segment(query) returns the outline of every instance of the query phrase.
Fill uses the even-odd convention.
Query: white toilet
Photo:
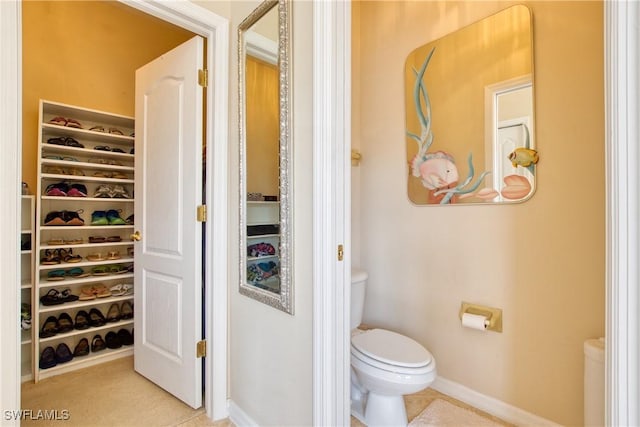
[[[368,426],[407,426],[407,418],[403,395],[417,392],[426,388],[434,381],[437,375],[435,361],[431,354],[421,345],[412,339],[397,333],[382,329],[361,330],[357,328],[361,323],[363,311],[367,273],[359,270],[352,270],[351,291],[351,411],[352,415]]]

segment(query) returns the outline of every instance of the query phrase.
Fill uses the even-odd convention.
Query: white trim
[[[215,71],[207,91],[207,111],[212,112],[208,117],[206,140],[212,155],[207,157],[207,198],[209,202],[207,235],[208,243],[206,257],[212,261],[205,280],[206,295],[208,299],[205,328],[210,357],[205,358],[205,406],[209,417],[216,420],[228,417],[226,400],[227,390],[227,213],[228,199],[227,188],[228,102],[229,63],[229,21],[189,1],[127,0],[123,3],[166,21],[173,23],[208,38],[207,67]],[[4,60],[0,62],[0,134],[3,154],[0,158],[2,168],[0,186],[4,194],[15,194],[15,200],[8,198],[0,211],[0,225],[3,229],[3,236],[15,236],[2,239],[0,246],[4,280],[8,283],[18,283],[19,257],[18,247],[21,149],[21,21],[19,1],[0,1],[0,45]],[[4,410],[20,408],[20,395],[19,342],[18,289],[8,286],[1,286],[0,335],[4,348],[0,355],[1,382],[0,387],[0,407]]]
[[[22,134],[21,130],[22,94],[21,57],[21,3],[13,1],[1,1],[0,6],[0,49],[3,59],[0,63],[0,153],[0,190],[5,196],[3,206],[0,210],[0,224],[2,238],[0,244],[0,258],[2,262],[2,278],[3,286],[0,286],[0,300],[2,304],[0,311],[0,341],[3,347],[0,356],[0,410],[15,410],[20,408],[20,392],[21,376],[19,309],[20,257],[19,246],[21,198],[20,184],[22,155],[21,150]],[[3,411],[2,425],[18,425],[17,420],[5,420]]]
[[[249,30],[244,33],[244,37],[245,47],[247,54],[256,58],[260,59],[273,65],[278,65],[278,43],[254,31]]]
[[[640,72],[639,56],[640,42],[640,4],[636,2],[605,1],[605,72],[607,204],[606,209],[606,340],[605,357],[606,373],[605,424],[615,426],[632,426],[640,424],[639,402],[640,398],[640,319],[638,311],[640,307],[639,295],[640,273],[639,267],[640,247],[639,225],[640,177],[638,166],[640,158],[639,142],[640,132],[638,118],[640,114],[638,76]]]
[[[252,419],[248,414],[237,405],[233,401],[229,399],[228,402],[228,412],[230,421],[236,426],[241,427],[257,427],[260,425]]]
[[[314,235],[313,250],[314,259],[313,284],[313,424],[321,426],[336,425],[350,425],[350,335],[349,331],[351,243],[350,238],[350,192],[351,56],[351,3],[347,1],[335,2],[314,2],[313,17],[314,42],[313,47],[313,103],[314,107],[313,146],[314,165],[313,170],[313,231]],[[337,261],[337,249],[339,244],[344,245],[344,261]]]
[[[510,423],[520,426],[551,427],[558,427],[560,425],[494,398],[482,394],[460,384],[438,376],[431,386],[431,388],[499,418]]]

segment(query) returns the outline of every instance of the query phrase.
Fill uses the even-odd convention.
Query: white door
[[[202,199],[203,89],[198,83],[198,71],[203,65],[203,39],[197,36],[137,70],[135,108],[136,130],[135,198],[135,229],[141,239],[135,243],[135,333],[135,370],[189,405],[197,409],[202,403],[202,361],[196,357],[196,344],[202,337],[202,224],[197,222],[196,211]]]

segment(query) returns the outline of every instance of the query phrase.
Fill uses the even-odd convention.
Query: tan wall
[[[359,170],[359,184],[353,188],[354,205],[360,205],[360,250],[361,266],[370,273],[364,321],[400,331],[424,344],[435,355],[440,376],[563,425],[581,425],[583,409],[583,340],[604,335],[605,197],[604,178],[603,11],[602,2],[525,2],[533,13],[535,108],[537,143],[541,158],[538,168],[537,190],[532,199],[522,204],[505,206],[412,206],[406,195],[406,150],[404,130],[404,61],[413,49],[507,7],[515,2],[414,2],[360,2],[359,31],[354,34],[354,58],[360,57],[358,68],[359,99],[354,100],[361,121],[357,138],[364,157]],[[503,308],[504,333],[487,333],[461,328],[457,312],[463,300]]]
[[[192,37],[192,33],[145,14],[115,1],[26,1],[22,3],[23,45],[23,178],[35,192],[37,182],[37,145],[39,100],[42,99],[127,115],[134,116],[134,86],[136,69]]]

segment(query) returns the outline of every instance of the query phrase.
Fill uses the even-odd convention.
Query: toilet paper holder
[[[463,314],[467,313],[486,317],[488,324],[485,329],[496,332],[502,332],[502,310],[500,309],[466,302],[462,302],[459,314],[460,321],[462,318]]]

